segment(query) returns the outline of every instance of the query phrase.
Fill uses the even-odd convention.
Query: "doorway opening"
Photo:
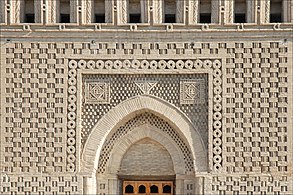
[[[173,181],[124,181],[123,184],[123,195],[173,195],[174,193],[174,188]]]

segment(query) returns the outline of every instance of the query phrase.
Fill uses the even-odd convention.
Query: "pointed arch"
[[[133,145],[138,142],[146,138],[148,138],[160,144],[167,150],[171,157],[174,168],[175,174],[184,175],[185,173],[185,167],[184,156],[175,141],[168,136],[164,133],[155,127],[147,124],[145,124],[135,128],[132,132],[126,135],[119,141],[115,145],[108,164],[107,167],[107,173],[112,174],[117,174],[123,158],[125,154],[129,149]]]
[[[199,132],[194,128],[186,115],[173,105],[166,101],[156,97],[148,95],[144,95],[142,96],[137,96],[129,99],[121,103],[112,109],[100,119],[89,136],[82,153],[81,166],[81,172],[88,173],[95,173],[98,166],[100,153],[104,143],[108,136],[111,135],[111,131],[122,124],[130,118],[131,118],[138,113],[145,111],[149,111],[168,122],[180,135],[184,139],[185,139],[191,150],[192,156],[194,160],[194,164],[195,172],[207,171],[207,150],[205,147]]]

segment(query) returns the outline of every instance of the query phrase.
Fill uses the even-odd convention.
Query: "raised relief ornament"
[[[158,81],[152,80],[139,80],[134,82],[143,93],[144,94],[150,94],[150,92],[156,85]]]
[[[204,88],[205,90],[204,81],[205,80],[195,79],[183,79],[185,80],[180,80],[180,104],[199,104],[204,103],[204,99],[205,93]]]
[[[85,97],[86,103],[102,104],[106,104],[110,103],[110,82],[108,81],[88,81],[86,84]]]

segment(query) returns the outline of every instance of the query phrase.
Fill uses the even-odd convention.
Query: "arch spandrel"
[[[82,157],[81,172],[88,173],[95,173],[98,166],[99,156],[104,143],[108,136],[112,134],[118,126],[124,123],[135,115],[145,111],[149,111],[168,122],[186,141],[190,148],[194,162],[195,171],[198,172],[207,171],[207,150],[205,147],[199,132],[194,128],[188,118],[178,108],[162,99],[148,95],[141,96],[137,96],[129,99],[121,103],[112,109],[101,118],[95,126],[90,134],[83,150]]]

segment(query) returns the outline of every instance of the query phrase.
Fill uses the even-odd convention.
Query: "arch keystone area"
[[[94,127],[85,144],[82,155],[81,164],[81,172],[90,174],[95,173],[98,166],[99,156],[104,143],[108,136],[121,125],[137,114],[146,111],[148,111],[158,116],[166,121],[175,129],[190,148],[194,162],[195,172],[204,172],[208,170],[207,161],[207,150],[205,147],[199,132],[193,127],[187,116],[178,109],[178,108],[166,101],[156,97],[147,95],[130,98],[113,108],[100,119]]]

